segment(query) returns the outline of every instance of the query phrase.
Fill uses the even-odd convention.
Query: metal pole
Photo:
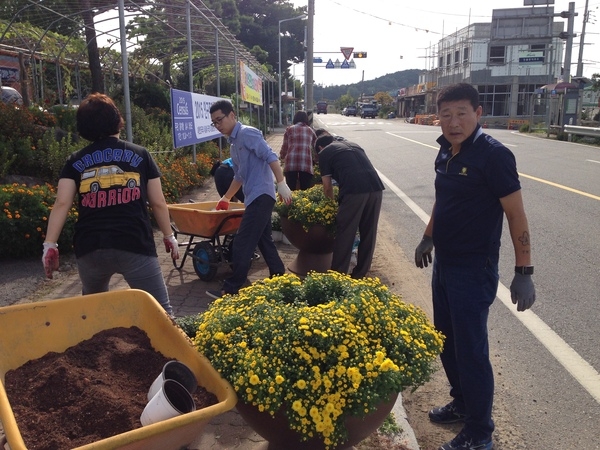
[[[282,126],[282,101],[283,97],[282,88],[282,70],[281,47],[281,23],[288,21],[301,19],[305,19],[307,15],[303,14],[296,17],[285,19],[279,20],[278,27],[278,60],[279,68],[278,66],[279,78],[279,100],[278,104],[279,120],[279,126]]]
[[[580,43],[577,68],[576,73],[576,77],[583,77],[583,59],[584,39],[586,27],[586,24],[589,19],[589,15],[588,6],[589,0],[586,0],[584,14],[580,39]]]
[[[281,23],[284,21],[280,19],[278,27],[278,73],[279,77],[278,79],[279,83],[279,87],[278,114],[278,126],[282,126],[282,86],[281,62]]]
[[[571,83],[571,59],[572,55],[573,35],[574,27],[575,7],[575,3],[570,1],[569,5],[567,25],[567,36],[565,53],[563,81],[567,83]]]
[[[131,142],[133,141],[132,130],[132,120],[130,96],[129,85],[128,60],[124,10],[124,0],[119,0],[118,4],[119,10],[119,16],[120,38],[121,44],[122,64],[123,70],[122,70],[125,111],[125,122],[126,126],[127,140]]]
[[[308,0],[308,12],[306,48],[307,48],[306,55],[306,96],[305,101],[306,107],[306,111],[309,116],[309,123],[312,124],[313,112],[313,85],[314,81],[313,76],[313,53],[314,45],[313,38],[314,16],[314,6],[315,8],[314,0]]]
[[[186,0],[186,24],[188,60],[188,73],[189,87],[190,93],[194,93],[193,78],[193,64],[192,51],[191,28],[191,11],[190,0]],[[197,160],[197,150],[195,142],[192,148],[193,159],[193,163],[196,164]]]

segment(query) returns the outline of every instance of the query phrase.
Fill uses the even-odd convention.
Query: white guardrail
[[[564,132],[568,134],[568,139],[570,142],[572,134],[577,135],[597,137],[600,137],[600,128],[589,127],[579,126],[567,125],[563,125]]]

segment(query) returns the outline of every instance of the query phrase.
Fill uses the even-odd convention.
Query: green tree
[[[340,110],[346,107],[351,105],[355,105],[357,99],[348,93],[343,95],[339,98],[339,106]]]
[[[288,61],[294,60],[300,62],[304,61],[304,34],[305,22],[299,19],[281,22],[281,38],[278,37],[279,25],[279,20],[294,18],[306,12],[306,7],[295,8],[289,0],[279,0],[275,2],[271,0],[206,0],[205,3],[209,6],[241,43],[251,50],[252,54],[271,71],[275,74],[281,72],[284,79],[290,79],[289,69],[290,65]],[[279,64],[279,43],[281,39],[281,58],[282,66],[280,71]]]
[[[600,73],[596,73],[592,75],[592,89],[595,91],[600,91]]]
[[[387,92],[377,92],[374,96],[374,98],[379,104],[384,106],[388,106],[392,104],[394,100],[392,96]]]

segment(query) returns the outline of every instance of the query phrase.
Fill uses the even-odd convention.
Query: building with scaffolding
[[[579,85],[562,82],[565,75],[562,62],[565,49],[565,41],[573,37],[572,29],[565,33],[563,21],[555,21],[555,16],[565,18],[565,13],[554,14],[554,6],[546,5],[493,10],[491,23],[473,23],[441,39],[431,51],[432,68],[421,73],[418,85],[400,89],[398,97],[398,112],[400,116],[426,115],[435,114],[437,110],[436,101],[438,91],[445,86],[460,82],[470,83],[478,89],[483,110],[482,122],[491,127],[518,127],[523,124],[562,124],[578,111],[572,101],[578,97]]]

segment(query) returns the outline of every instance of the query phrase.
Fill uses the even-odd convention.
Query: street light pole
[[[279,119],[278,123],[280,127],[282,124],[282,72],[281,49],[281,23],[288,21],[302,19],[306,19],[307,15],[303,14],[296,17],[285,19],[279,20],[278,29],[278,45],[279,55],[278,53],[279,63],[278,61],[279,67],[278,69],[279,73],[279,100],[278,105]]]

